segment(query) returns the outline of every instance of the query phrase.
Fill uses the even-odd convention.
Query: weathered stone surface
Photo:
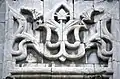
[[[120,69],[120,49],[119,51],[120,43],[120,29],[119,24],[120,26],[119,14],[120,16],[119,9],[119,0],[51,0],[9,0],[3,1],[0,1],[0,79],[5,78],[12,77],[16,79],[30,79],[28,78],[37,79],[45,78],[49,79],[77,79],[75,78],[84,79],[82,78],[88,79],[92,78],[93,79],[119,79]]]
[[[4,0],[1,0],[0,3],[0,79],[2,79],[3,75],[3,64],[4,50],[4,46],[5,34],[4,36],[5,30],[4,32],[5,28],[4,30],[5,24],[5,5]]]

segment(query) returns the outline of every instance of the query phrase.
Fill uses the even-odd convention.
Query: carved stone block
[[[112,79],[113,73],[113,56],[115,44],[114,43],[114,37],[112,27],[113,17],[112,13],[109,13],[109,10],[113,10],[108,6],[110,5],[114,6],[113,7],[118,5],[118,1],[114,1],[94,0],[51,0],[16,0],[12,1],[10,0],[6,0],[6,4],[8,9],[9,16],[8,14],[8,24],[9,28],[13,28],[12,29],[10,33],[12,38],[9,40],[10,42],[11,47],[9,49],[9,53],[13,56],[11,57],[12,61],[12,66],[9,70],[11,78],[20,79],[34,79],[49,78],[56,79],[60,78],[64,79],[69,78],[73,79],[75,78],[84,79],[82,78],[89,79]],[[117,5],[114,4],[116,3]]]

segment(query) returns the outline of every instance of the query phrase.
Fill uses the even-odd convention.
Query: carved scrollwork
[[[25,9],[21,9],[21,14],[18,12],[17,12],[9,6],[14,17],[15,17],[19,24],[18,30],[14,33],[13,48],[17,41],[18,43],[18,50],[13,50],[12,53],[13,57],[18,61],[20,61],[27,58],[27,48],[30,47],[31,47],[39,53],[40,55],[45,57],[50,60],[54,60],[58,59],[63,62],[67,59],[70,60],[77,60],[83,57],[86,53],[87,49],[91,49],[93,47],[97,49],[97,56],[105,61],[109,59],[112,54],[112,36],[106,24],[107,21],[105,22],[102,21],[102,26],[100,25],[101,21],[96,21],[94,17],[100,14],[104,14],[104,9],[92,10],[89,13],[89,17],[86,17],[86,14],[82,15],[80,15],[80,19],[82,20],[71,20],[70,18],[70,14],[71,14],[69,10],[65,5],[62,4],[56,8],[55,13],[53,13],[53,17],[54,19],[43,22],[43,17],[44,16],[40,15],[35,18],[34,16],[36,14],[31,11],[32,10]],[[70,50],[74,50],[78,52],[77,53],[73,52],[73,54],[69,54],[67,50],[66,49]],[[69,38],[71,31],[72,33],[72,38],[74,38],[75,39],[71,40]],[[60,49],[54,53],[56,54],[53,54],[52,50],[57,50],[55,49]],[[41,43],[41,39],[45,41],[44,42],[42,41]],[[91,27],[91,25],[94,25],[94,27]],[[39,36],[42,35],[43,33],[43,36]],[[93,28],[96,27],[96,29]],[[24,20],[19,20],[22,19]]]

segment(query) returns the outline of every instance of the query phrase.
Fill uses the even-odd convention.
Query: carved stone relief
[[[100,6],[100,7],[89,8],[87,11],[81,11],[81,14],[78,15],[79,19],[75,19],[74,15],[73,14],[73,10],[70,5],[67,4],[67,1],[63,1],[63,2],[56,4],[53,5],[57,7],[52,7],[51,11],[45,14],[41,13],[35,8],[27,8],[25,7],[19,8],[19,11],[16,11],[13,7],[8,4],[13,20],[13,25],[14,29],[13,34],[13,40],[12,51],[11,53],[13,58],[14,68],[11,72],[11,74],[16,76],[16,72],[18,74],[28,73],[26,74],[33,73],[41,73],[66,74],[70,73],[71,74],[78,74],[82,75],[82,77],[87,74],[92,75],[96,74],[100,75],[105,79],[109,78],[112,74],[111,59],[113,52],[113,40],[112,42],[113,37],[111,33],[111,23],[112,19],[110,15],[105,16],[105,8]],[[84,76],[88,79],[91,77]],[[54,69],[52,73],[50,69]],[[49,16],[51,16],[47,18],[44,17]],[[47,19],[50,18],[51,17],[51,19]],[[31,77],[30,74],[29,77]],[[43,69],[46,68],[48,69]]]

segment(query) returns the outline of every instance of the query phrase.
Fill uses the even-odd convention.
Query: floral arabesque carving
[[[112,48],[109,51],[105,48],[107,48],[107,44],[109,43],[111,47],[112,47],[112,40],[111,42],[112,37],[111,33],[110,33],[105,25],[101,26],[101,21],[95,22],[94,21],[94,16],[96,16],[100,14],[104,14],[104,10],[91,10],[90,17],[91,18],[86,18],[86,17],[82,15],[80,16],[80,20],[72,20],[71,21],[70,16],[71,18],[69,10],[65,5],[60,5],[56,10],[54,14],[53,13],[54,20],[50,20],[43,22],[42,16],[43,15],[39,16],[35,19],[33,15],[35,15],[29,10],[25,9],[21,9],[21,14],[20,14],[17,12],[15,13],[14,9],[11,8],[11,12],[12,12],[14,17],[17,18],[21,18],[22,20],[17,19],[18,23],[19,21],[19,26],[17,31],[16,31],[14,35],[13,45],[13,47],[17,40],[18,42],[19,40],[18,49],[19,50],[12,50],[12,54],[14,58],[18,61],[25,59],[27,56],[27,47],[31,47],[39,53],[40,55],[45,57],[50,60],[54,60],[59,59],[64,62],[66,59],[73,60],[77,60],[84,56],[86,51],[92,47],[95,47],[97,50],[97,56],[102,59],[107,61],[112,54]],[[39,43],[41,42],[37,40],[35,36],[36,36],[34,32],[41,33],[37,31],[39,31],[44,28],[46,31],[46,35],[44,36],[43,37],[47,38],[45,39],[45,43]],[[96,32],[92,32],[93,35],[89,36],[89,34],[85,33],[91,30],[89,26],[88,28],[89,25],[97,24],[97,22],[100,27],[98,28]],[[74,43],[70,43],[68,40],[68,34],[73,30],[74,40],[75,38]],[[53,43],[51,42],[52,32],[55,32],[58,37],[57,40],[57,42]],[[74,54],[69,54],[66,50],[66,48],[72,50],[77,50],[77,54],[76,55],[73,51]],[[55,53],[57,54],[52,54],[51,49],[53,50],[56,49],[60,49]],[[41,19],[41,23],[39,23],[35,28],[34,24]],[[82,32],[84,33],[83,38],[80,39],[80,38],[79,34]],[[82,41],[80,40],[82,39],[85,39]],[[84,38],[88,36],[88,38]]]

